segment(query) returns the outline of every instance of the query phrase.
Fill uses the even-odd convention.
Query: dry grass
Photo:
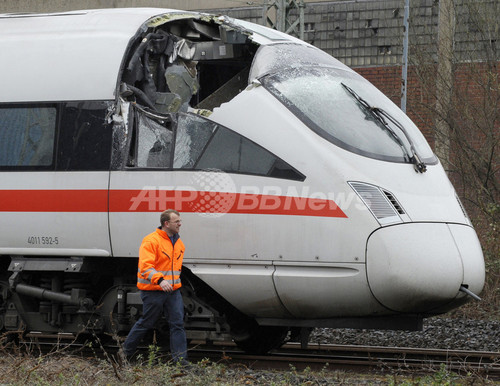
[[[201,361],[188,370],[184,370],[170,363],[158,353],[157,348],[152,347],[146,358],[134,365],[120,366],[109,353],[96,353],[95,357],[87,358],[63,348],[44,354],[35,351],[27,352],[26,347],[22,348],[12,346],[0,348],[0,385],[160,385],[164,384],[185,385],[353,385],[449,385],[454,384],[473,385],[489,385],[495,382],[472,375],[462,376],[447,371],[444,367],[427,376],[418,376],[414,374],[399,374],[394,372],[385,374],[365,373],[357,373],[335,370],[328,370],[328,365],[321,371],[304,370],[299,371],[292,366],[286,371],[273,371],[253,370],[242,365],[213,363],[206,359]]]

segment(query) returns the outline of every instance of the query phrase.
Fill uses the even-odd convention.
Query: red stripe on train
[[[256,194],[217,192],[178,190],[144,190],[110,190],[110,212],[123,212],[136,211],[141,212],[160,211],[170,208],[175,208],[181,212],[204,213],[243,213],[247,214],[254,213],[263,214],[286,215],[318,216],[325,217],[347,217],[334,201],[320,198],[310,198]]]
[[[256,194],[198,191],[141,189],[143,190],[109,190],[109,212],[157,212],[172,208],[187,213],[225,213],[291,215],[347,218],[345,214],[332,199]],[[108,212],[108,190],[0,190],[0,211],[7,212]]]
[[[9,212],[108,212],[108,190],[0,190],[0,211]]]

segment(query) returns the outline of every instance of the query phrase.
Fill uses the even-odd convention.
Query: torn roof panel
[[[260,46],[255,56],[249,78],[250,81],[257,79],[264,75],[285,69],[293,68],[311,65],[316,66],[326,66],[344,69],[344,70],[351,71],[347,66],[323,51],[310,45],[290,43],[287,42],[283,43],[278,43]]]
[[[287,41],[307,45],[304,41],[282,32],[260,25],[246,21],[237,19],[226,18],[234,24],[241,27],[253,32],[252,40],[256,43],[262,45],[274,43],[280,41]]]
[[[179,11],[163,9],[128,8],[130,9],[110,9],[83,11],[53,14],[30,14],[0,15],[0,51],[3,55],[3,59],[0,63],[0,83],[2,87],[0,102],[19,102],[87,100],[107,100],[114,99],[121,64],[130,40],[147,20],[156,15]]]

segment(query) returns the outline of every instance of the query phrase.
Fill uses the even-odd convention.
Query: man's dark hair
[[[171,214],[173,213],[177,215],[178,216],[180,216],[180,213],[177,211],[173,209],[168,209],[161,213],[160,218],[161,227],[163,227],[163,226],[166,221],[170,221]]]

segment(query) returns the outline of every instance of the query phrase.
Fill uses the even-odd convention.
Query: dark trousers
[[[168,321],[170,333],[170,350],[174,363],[187,358],[187,344],[183,321],[184,317],[184,307],[180,290],[171,292],[155,291],[141,291],[141,297],[143,304],[143,312],[142,316],[135,324],[130,331],[123,345],[124,353],[128,356],[133,355],[142,339],[148,330],[152,329],[162,313]]]

